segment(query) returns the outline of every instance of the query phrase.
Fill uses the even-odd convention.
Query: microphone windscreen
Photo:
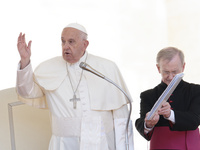
[[[80,69],[81,68],[85,68],[86,67],[86,63],[82,62],[79,64]]]

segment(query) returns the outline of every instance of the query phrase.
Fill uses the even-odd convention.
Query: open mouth
[[[64,54],[69,55],[71,53],[67,52],[64,52]]]

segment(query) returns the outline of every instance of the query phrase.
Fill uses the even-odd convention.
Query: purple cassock
[[[151,138],[150,146],[150,150],[159,150],[163,149],[168,150],[168,149],[179,150],[200,150],[200,137],[199,128],[195,129],[197,130],[183,131],[170,131],[169,127],[155,127],[154,132]]]

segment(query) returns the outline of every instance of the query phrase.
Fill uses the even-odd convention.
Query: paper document
[[[151,120],[152,118],[159,108],[161,108],[163,101],[167,101],[170,96],[173,92],[183,77],[184,75],[184,73],[178,73],[180,74],[176,74],[170,83],[158,99],[152,108],[148,116],[147,115],[147,120]]]

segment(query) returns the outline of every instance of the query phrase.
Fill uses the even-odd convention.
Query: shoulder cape
[[[87,81],[88,86],[91,105],[91,109],[94,110],[112,110],[117,109],[124,105],[128,103],[127,99],[123,93],[116,87],[112,84],[105,80],[85,70],[83,75],[84,75]],[[36,68],[34,73],[36,82],[46,90],[50,90],[51,91],[56,90],[67,76],[66,65],[66,61],[60,56],[61,57],[56,57],[42,63]],[[130,95],[126,86],[119,70],[115,63],[106,59],[102,58],[89,54],[86,63],[96,70],[104,75],[108,78],[110,79],[120,87],[129,95]]]

